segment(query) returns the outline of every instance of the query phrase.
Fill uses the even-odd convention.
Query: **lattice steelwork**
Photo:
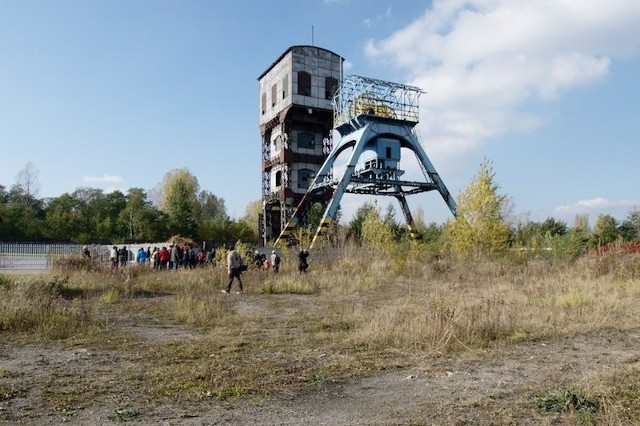
[[[370,113],[383,117],[396,119],[414,123],[419,123],[419,96],[425,92],[416,87],[370,78],[354,75],[346,77],[333,99],[334,115],[334,128],[364,113]]]
[[[423,91],[416,87],[358,76],[350,76],[345,79],[333,101],[334,107],[334,131],[340,134],[340,140],[332,144],[331,152],[313,180],[300,204],[282,231],[276,243],[291,240],[294,230],[304,215],[302,208],[307,197],[319,192],[332,194],[311,246],[324,239],[332,224],[336,219],[340,201],[344,193],[364,194],[378,196],[391,196],[397,199],[404,214],[411,236],[419,237],[406,199],[408,195],[434,190],[439,192],[454,216],[456,215],[456,203],[429,159],[414,131],[419,119],[419,98]],[[400,164],[402,149],[407,149],[415,153],[424,175],[425,180],[404,180]],[[343,152],[350,153],[343,176],[333,176],[332,170],[337,157]]]

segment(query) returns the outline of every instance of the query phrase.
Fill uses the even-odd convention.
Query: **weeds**
[[[120,422],[126,422],[136,420],[140,416],[140,412],[138,410],[126,408],[127,409],[118,409],[113,413],[107,416],[108,419],[113,421]]]
[[[279,274],[254,269],[244,275],[245,295],[231,297],[219,293],[227,278],[223,268],[170,272],[135,268],[97,271],[73,270],[64,279],[48,277],[8,279],[0,276],[0,336],[22,333],[27,341],[57,340],[63,345],[80,341],[103,346],[107,340],[121,352],[135,354],[133,365],[121,373],[129,385],[143,387],[150,398],[189,399],[212,397],[219,400],[294,391],[305,386],[344,379],[367,372],[407,365],[413,357],[437,356],[486,347],[499,342],[519,342],[539,338],[634,327],[639,313],[640,286],[637,261],[612,259],[607,267],[585,258],[573,263],[529,259],[513,263],[494,261],[457,262],[450,259],[423,260],[407,245],[408,254],[401,260],[376,257],[349,247],[348,255],[333,259],[317,253],[309,273],[299,276],[293,262],[284,262]],[[551,411],[565,408],[597,417],[614,410],[623,419],[625,411],[639,409],[631,399],[640,399],[636,370],[613,380],[609,390],[592,389],[595,400],[567,390],[552,390],[539,398],[540,409]],[[140,330],[172,326],[187,330],[189,337],[164,342],[142,334],[125,338],[117,329],[123,324],[137,324]],[[114,412],[113,421],[124,421],[130,414]],[[613,392],[615,382],[628,384],[621,391]],[[16,395],[11,389],[3,389],[6,395]]]
[[[555,412],[565,412],[573,410],[579,413],[590,413],[594,414],[598,412],[599,408],[598,403],[588,398],[582,394],[567,390],[561,389],[555,389],[547,392],[538,399],[538,407],[544,411]]]
[[[220,400],[224,400],[228,399],[232,397],[240,397],[245,394],[245,390],[240,386],[233,384],[229,383],[225,383],[225,384],[211,394],[217,399]]]

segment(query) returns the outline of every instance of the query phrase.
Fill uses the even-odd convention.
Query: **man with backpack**
[[[226,289],[221,291],[229,295],[234,279],[238,280],[240,290],[236,294],[243,294],[243,284],[241,278],[243,267],[243,263],[242,258],[238,252],[236,251],[234,247],[231,247],[227,257],[228,278],[229,278],[228,284]]]

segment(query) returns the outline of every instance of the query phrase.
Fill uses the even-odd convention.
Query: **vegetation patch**
[[[217,399],[222,401],[232,397],[240,397],[245,395],[245,389],[242,387],[232,383],[225,383],[211,394]]]
[[[120,422],[127,422],[137,420],[140,416],[140,412],[137,410],[129,408],[124,408],[122,409],[118,409],[114,412],[107,416],[108,419],[113,421]]]
[[[538,407],[544,411],[551,412],[562,412],[575,411],[579,413],[590,413],[594,414],[598,412],[599,408],[599,404],[595,401],[587,397],[583,394],[564,389],[555,389],[547,392],[538,398]]]
[[[16,387],[12,385],[0,385],[0,402],[10,400],[16,398],[22,397],[26,397],[28,393],[28,389],[21,387]]]

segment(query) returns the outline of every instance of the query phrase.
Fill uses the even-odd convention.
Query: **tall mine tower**
[[[332,148],[331,133],[333,126],[332,99],[341,82],[343,58],[328,50],[313,46],[291,46],[259,77],[259,120],[262,143],[262,194],[263,208],[260,220],[260,234],[264,243],[278,237],[307,191]],[[307,202],[311,205],[318,202],[326,205],[332,194],[319,193]]]

